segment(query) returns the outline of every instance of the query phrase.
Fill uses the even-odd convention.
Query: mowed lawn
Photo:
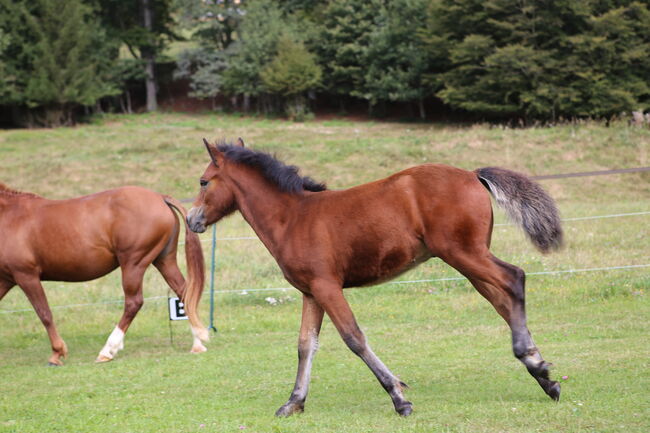
[[[508,328],[491,306],[454,270],[434,259],[397,279],[406,283],[347,290],[346,295],[374,351],[410,388],[405,393],[415,406],[409,418],[396,416],[389,398],[366,366],[347,349],[329,320],[325,319],[305,413],[286,419],[276,419],[273,412],[289,398],[295,376],[301,300],[258,240],[252,231],[238,214],[217,224],[215,333],[204,355],[188,354],[191,343],[187,322],[168,322],[166,300],[168,289],[154,268],[145,275],[145,305],[126,334],[125,347],[111,363],[96,365],[93,361],[122,313],[119,272],[89,283],[45,282],[56,323],[71,352],[63,368],[46,368],[50,349],[46,333],[21,290],[15,287],[0,303],[0,432],[629,432],[648,432],[650,425],[650,172],[540,181],[558,202],[564,221],[566,247],[546,257],[537,252],[513,225],[495,226],[492,250],[497,256],[527,270],[527,307],[530,330],[544,357],[554,364],[553,377],[562,381],[563,391],[559,404],[550,400],[512,355]],[[250,147],[270,152],[332,188],[343,188],[384,177],[398,170],[426,162],[440,162],[468,169],[496,165],[535,175],[650,166],[650,130],[615,123],[610,127],[595,123],[528,129],[435,124],[364,122],[333,120],[301,123],[227,115],[158,114],[108,117],[75,128],[0,131],[0,182],[50,198],[67,198],[127,184],[141,185],[185,200],[194,196],[208,159],[200,139],[243,138]],[[208,323],[208,291],[202,302],[203,320]],[[210,231],[201,236],[209,260]],[[505,223],[503,212],[495,210],[497,224]]]

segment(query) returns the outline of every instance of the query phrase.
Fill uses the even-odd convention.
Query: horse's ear
[[[237,145],[241,147],[245,147],[245,145],[243,139],[240,137],[239,137],[236,142]]]
[[[218,166],[217,157],[216,159],[215,151],[217,150],[212,147],[205,137],[204,139],[203,137],[203,141],[209,155],[210,155],[211,159],[215,165],[216,166]]]

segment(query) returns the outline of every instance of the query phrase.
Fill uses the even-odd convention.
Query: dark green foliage
[[[287,35],[283,35],[278,42],[277,49],[278,55],[262,69],[260,76],[268,92],[286,98],[285,110],[289,117],[296,120],[304,120],[309,111],[306,103],[305,92],[314,89],[320,85],[322,73],[312,54],[306,48],[302,42],[296,41]]]
[[[240,27],[240,40],[236,41],[236,46],[233,51],[233,55],[228,58],[228,66],[224,74],[224,86],[229,93],[243,95],[247,97],[260,95],[266,91],[260,75],[263,68],[275,55],[277,51],[277,43],[281,35],[287,30],[288,24],[284,21],[281,10],[272,0],[258,0],[247,2],[246,17]]]
[[[160,61],[161,54],[168,43],[179,38],[174,31],[174,22],[172,18],[172,0],[87,0],[95,5],[102,20],[102,24],[107,30],[111,38],[119,41],[127,47],[133,58],[142,60],[143,73],[147,97],[147,111],[153,111],[157,110],[157,81],[155,69],[156,62]]]
[[[181,27],[190,31],[194,40],[198,41],[199,45],[203,47],[209,47],[219,50],[226,50],[236,38],[236,31],[242,19],[242,2],[233,0],[215,1],[173,0],[175,7],[178,11],[179,20]]]
[[[143,24],[143,14],[141,0],[86,0],[95,8],[104,28],[110,37],[118,40],[126,46],[134,58],[140,58],[142,50],[148,50],[158,55],[170,41],[179,38],[174,31],[175,22],[172,18],[172,0],[149,0],[153,14],[152,29],[148,31]]]
[[[404,102],[415,101],[419,102],[421,118],[425,115],[421,101],[432,92],[424,80],[424,74],[429,68],[430,59],[422,41],[415,30],[424,26],[426,0],[395,0],[388,3],[386,7],[380,9],[377,26],[370,35],[369,44],[365,54],[365,70],[363,89],[354,90],[353,94],[368,100],[372,106],[379,101],[400,101]]]
[[[91,14],[90,9],[77,0],[48,0],[11,2],[2,0],[2,14],[8,13],[2,25],[10,24],[2,32],[7,32],[2,63],[9,79],[2,89],[3,103],[30,107],[27,124],[57,125],[73,123],[73,110],[80,105],[90,106],[104,96],[115,94],[117,90],[110,80],[109,75],[116,50]]]
[[[366,100],[371,112],[377,115],[385,104],[398,103],[411,109],[417,104],[421,117],[425,117],[424,101],[438,98],[450,109],[492,119],[554,120],[591,117],[609,119],[623,112],[650,109],[650,6],[647,1],[617,0],[375,0],[363,1],[349,0],[230,0],[205,2],[190,0],[16,0],[0,0],[0,104],[21,113],[29,112],[33,123],[71,123],[73,113],[83,106],[95,106],[100,99],[117,94],[124,110],[130,112],[130,87],[137,80],[145,80],[148,110],[155,109],[156,82],[154,64],[170,41],[178,40],[177,31],[192,39],[194,46],[179,55],[175,76],[190,79],[191,96],[214,99],[227,94],[237,109],[241,100],[245,111],[253,104],[262,112],[306,112],[306,93],[337,99],[343,108],[346,101]]]
[[[325,89],[330,93],[343,96],[364,94],[365,85],[366,65],[372,32],[375,30],[377,21],[383,4],[378,0],[361,1],[351,0],[333,0],[323,12],[320,35],[314,44],[323,70],[323,80]]]
[[[197,2],[193,0],[175,0],[176,6],[179,10],[181,27],[191,32],[191,39],[197,42],[197,46],[183,51],[178,56],[175,78],[189,78],[191,90],[190,96],[201,98],[215,98],[224,92],[224,79],[223,74],[227,65],[227,60],[234,52],[233,42],[237,39],[237,31],[242,19],[241,1],[228,0],[221,2]]]
[[[435,0],[430,8],[426,32],[420,32],[433,56],[444,60],[437,62],[438,75],[431,80],[441,87],[436,94],[451,106],[489,116],[521,116],[530,118],[553,119],[559,117],[610,117],[622,112],[647,107],[650,96],[648,84],[650,37],[647,5],[636,2],[602,2],[554,0],[543,4],[509,0],[467,1]]]
[[[189,95],[198,98],[214,98],[223,92],[223,73],[227,65],[226,58],[227,56],[226,51],[215,50],[207,47],[201,47],[181,52],[177,61],[177,69],[173,75],[177,78],[190,78],[190,83],[191,91]]]

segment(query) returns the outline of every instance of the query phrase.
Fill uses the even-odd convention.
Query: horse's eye
[[[205,187],[208,183],[208,181],[203,179],[200,179],[200,185],[201,187]]]

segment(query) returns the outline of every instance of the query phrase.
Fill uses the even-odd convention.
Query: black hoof
[[[50,367],[59,367],[62,365],[54,363],[50,362],[49,361],[47,366]]]
[[[559,383],[554,381],[549,381],[549,386],[545,390],[545,391],[549,397],[556,401],[559,401],[561,392],[561,387]]]
[[[304,410],[304,406],[302,405],[290,403],[287,403],[281,407],[276,411],[275,416],[278,417],[287,417],[297,413],[302,413]]]
[[[412,403],[407,401],[398,407],[395,408],[396,412],[401,416],[405,417],[410,415],[412,412]]]

